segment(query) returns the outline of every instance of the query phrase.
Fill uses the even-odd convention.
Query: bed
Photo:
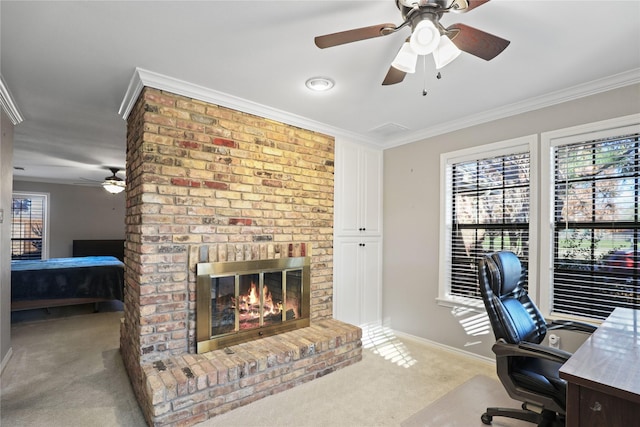
[[[114,256],[86,256],[88,257],[58,258],[46,260],[35,260],[11,261],[11,273],[12,311],[38,308],[42,308],[116,300],[124,301],[124,264]]]

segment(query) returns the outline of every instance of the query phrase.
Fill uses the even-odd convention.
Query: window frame
[[[12,192],[12,201],[16,198],[28,198],[26,199],[37,197],[43,199],[43,225],[44,229],[42,237],[41,258],[43,260],[49,259],[50,235],[49,228],[50,206],[50,194],[44,192],[22,191],[16,190]],[[13,227],[13,210],[11,213],[11,227]],[[13,235],[13,229],[10,234]]]
[[[555,191],[554,148],[559,146],[606,138],[613,138],[623,135],[634,133],[640,133],[640,114],[625,116],[541,133],[541,150],[542,156],[540,164],[540,189],[546,189],[546,191],[540,191],[540,232],[539,285],[540,295],[537,301],[537,305],[546,318],[587,321],[598,324],[599,319],[556,312],[552,310],[553,293],[554,237],[554,203]]]
[[[534,296],[537,292],[537,268],[531,268],[536,266],[538,252],[537,239],[532,237],[537,235],[538,215],[538,134],[511,139],[440,154],[440,229],[439,244],[440,250],[439,265],[438,296],[436,300],[439,305],[450,307],[464,306],[472,310],[484,312],[484,305],[481,299],[450,295],[451,283],[449,279],[451,264],[451,235],[453,227],[452,216],[452,164],[512,154],[529,152],[529,181],[529,263],[530,267],[528,271],[529,293]]]

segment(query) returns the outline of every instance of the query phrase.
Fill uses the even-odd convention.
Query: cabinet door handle
[[[364,247],[365,245],[365,243],[359,243],[359,246]]]
[[[593,405],[589,407],[593,412],[598,412],[602,410],[602,406],[597,400]]]

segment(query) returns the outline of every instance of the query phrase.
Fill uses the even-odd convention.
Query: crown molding
[[[344,138],[354,142],[359,142],[382,147],[376,139],[367,137],[319,122],[288,112],[270,107],[218,91],[167,76],[140,68],[136,68],[132,77],[118,113],[126,120],[131,112],[143,88],[149,87],[170,92],[175,94],[229,108],[291,125],[305,129],[333,136],[337,138]]]
[[[547,94],[504,106],[478,114],[469,116],[464,119],[451,121],[410,133],[401,136],[387,141],[385,148],[390,148],[426,139],[473,126],[508,117],[574,100],[634,84],[640,83],[640,67],[628,71],[604,78],[581,84]]]
[[[24,119],[16,105],[10,92],[1,74],[0,77],[0,104],[7,115],[13,124],[14,125],[21,123]]]
[[[335,138],[372,145],[382,149],[386,149],[422,140],[477,125],[539,109],[634,84],[640,83],[640,67],[636,69],[532,98],[467,117],[461,120],[455,120],[385,140],[352,132],[309,119],[298,115],[250,101],[228,94],[140,68],[136,68],[130,82],[118,113],[126,120],[139,96],[145,86],[200,100],[310,130],[334,136]]]

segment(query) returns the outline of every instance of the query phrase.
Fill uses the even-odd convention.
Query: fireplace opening
[[[303,327],[309,326],[310,310],[310,257],[294,257],[270,260],[206,263],[197,263],[196,318],[197,352],[201,353]]]

